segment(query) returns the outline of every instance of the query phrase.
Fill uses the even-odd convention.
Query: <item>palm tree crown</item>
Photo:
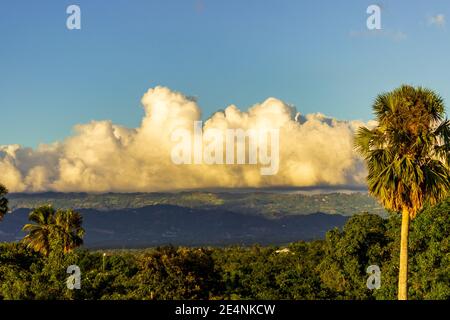
[[[58,245],[66,253],[83,244],[84,229],[82,227],[82,218],[80,214],[71,210],[56,210],[50,206],[43,206],[32,211],[29,216],[29,220],[35,223],[27,224],[23,227],[23,231],[28,232],[23,241],[29,247],[47,256],[52,248],[52,246]]]
[[[423,208],[424,203],[434,204],[442,200],[448,193],[450,189],[450,121],[444,119],[445,111],[443,99],[432,91],[421,87],[402,86],[394,91],[380,95],[376,98],[373,108],[379,125],[372,129],[362,127],[357,132],[355,140],[356,149],[365,158],[368,168],[368,184],[369,192],[381,202],[387,209],[397,212],[408,211],[411,219]]]

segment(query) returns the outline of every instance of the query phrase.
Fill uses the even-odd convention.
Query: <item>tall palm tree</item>
[[[0,221],[2,220],[4,216],[8,211],[8,200],[6,199],[6,195],[8,192],[8,191],[4,186],[0,184]]]
[[[402,214],[399,279],[398,284],[398,300],[407,300],[408,246],[409,221],[414,218],[426,204],[433,205],[448,196],[450,188],[450,123],[445,117],[445,109],[443,100],[439,95],[428,89],[404,85],[391,92],[379,95],[376,99],[373,106],[374,113],[378,122],[377,126],[371,129],[364,127],[358,129],[355,139],[355,146],[357,150],[365,159],[368,170],[367,178],[369,193],[380,201],[384,208]]]
[[[82,227],[82,218],[80,214],[71,210],[56,210],[51,206],[42,206],[32,211],[29,216],[29,220],[35,224],[27,224],[23,227],[23,231],[28,232],[23,241],[30,248],[42,253],[43,255],[48,256],[53,246],[60,245],[64,253],[70,252],[75,248],[83,244],[83,239],[84,231]]]

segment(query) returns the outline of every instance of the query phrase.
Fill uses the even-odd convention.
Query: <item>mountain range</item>
[[[45,204],[50,204],[58,208],[74,208],[83,215],[83,226],[86,231],[85,244],[86,248],[143,248],[171,244],[175,245],[202,246],[208,245],[217,246],[238,244],[242,245],[259,244],[281,244],[301,240],[311,240],[323,238],[329,229],[342,227],[350,216],[363,212],[368,212],[383,215],[387,214],[365,193],[334,193],[309,195],[293,193],[255,192],[232,193],[222,192],[194,192],[170,193],[98,194],[74,193],[10,194],[9,199],[12,212],[8,213],[0,224],[0,241],[15,241],[23,238],[22,226],[27,222],[30,209]]]

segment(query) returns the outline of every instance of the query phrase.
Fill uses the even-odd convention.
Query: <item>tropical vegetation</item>
[[[185,247],[168,246],[138,250],[120,250],[90,251],[79,247],[64,251],[58,241],[49,241],[48,252],[22,242],[0,244],[0,299],[83,299],[94,300],[117,299],[135,300],[194,299],[396,299],[397,289],[401,217],[394,214],[386,220],[377,215],[363,213],[351,217],[342,230],[336,229],[329,231],[324,240],[291,243],[284,246],[271,246]],[[427,206],[411,223],[409,247],[410,253],[409,299],[450,299],[450,198],[435,206]],[[78,265],[81,271],[81,290],[69,290],[66,285],[67,269],[71,265]],[[367,268],[375,264],[381,269],[381,288],[372,290],[367,288],[368,277]]]

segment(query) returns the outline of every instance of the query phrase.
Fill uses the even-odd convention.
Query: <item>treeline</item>
[[[61,243],[49,243],[49,252],[37,250],[25,242],[0,244],[0,299],[212,299],[395,299],[397,294],[400,217],[396,214],[385,220],[376,215],[363,214],[353,216],[342,230],[330,230],[322,241],[292,243],[284,247],[262,247],[257,245],[250,247],[203,248],[165,247],[135,251],[93,252],[81,249],[61,250]],[[450,199],[434,207],[426,209],[411,223],[409,263],[410,268],[409,287],[409,299],[450,299]],[[78,265],[81,271],[81,289],[69,290],[66,285],[67,269],[71,265]],[[367,268],[371,265],[378,265],[381,271],[381,288],[372,290],[367,289]]]

